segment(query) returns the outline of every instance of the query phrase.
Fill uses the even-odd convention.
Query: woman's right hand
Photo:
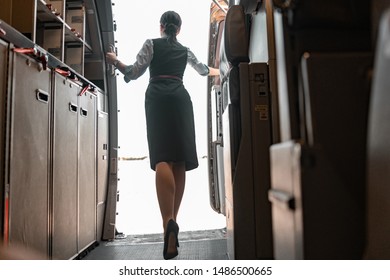
[[[209,67],[209,76],[216,76],[220,75],[220,71],[219,68],[217,68]]]

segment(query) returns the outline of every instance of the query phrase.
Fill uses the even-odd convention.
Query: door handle
[[[48,103],[49,97],[49,93],[46,92],[40,89],[37,89],[36,92],[36,96],[37,100],[44,103]]]
[[[291,210],[295,210],[296,205],[295,204],[295,199],[292,194],[283,191],[272,189],[268,192],[269,201],[275,204],[276,205],[278,205],[285,209]]]
[[[69,111],[74,112],[72,113],[77,113],[77,108],[79,107],[75,104],[71,102],[69,102]]]
[[[83,108],[80,109],[80,113],[83,117],[87,117],[88,115],[88,110]]]

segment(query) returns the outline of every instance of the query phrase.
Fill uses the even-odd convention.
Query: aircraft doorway
[[[123,76],[119,75],[117,79],[118,95],[118,131],[119,144],[118,181],[119,200],[117,207],[116,227],[118,231],[125,234],[162,233],[162,223],[155,188],[155,173],[150,169],[146,133],[144,102],[145,91],[148,84],[150,74],[146,73],[138,79],[127,84],[123,80]],[[168,10],[174,10],[181,15],[183,22],[183,27],[178,38],[182,44],[188,46],[204,64],[208,61],[208,43],[210,2],[206,1],[189,9],[180,1],[171,0],[163,3],[157,0],[153,11],[149,11],[148,21],[139,11],[144,9],[144,4],[136,2],[129,6],[123,1],[118,1],[113,7],[114,16],[117,27],[115,34],[117,42],[118,57],[127,64],[133,63],[136,55],[146,39],[160,37],[159,22],[161,14]],[[186,173],[186,187],[178,218],[180,231],[187,231],[222,228],[226,227],[226,217],[215,212],[210,206],[207,158],[207,78],[201,76],[189,66],[184,75],[184,84],[190,94],[194,110],[196,139],[199,167]],[[206,34],[195,38],[193,34]],[[142,21],[142,29],[138,27]]]
[[[155,188],[155,173],[150,169],[148,158],[135,160],[122,160],[126,157],[121,157],[119,164],[119,175],[120,181],[118,182],[119,196],[119,201],[117,207],[117,230],[127,235],[162,233],[162,223]],[[178,217],[181,232],[203,230],[220,229],[226,226],[225,216],[217,213],[210,207],[207,171],[207,159],[200,158],[200,166],[195,170],[187,172],[186,188]]]

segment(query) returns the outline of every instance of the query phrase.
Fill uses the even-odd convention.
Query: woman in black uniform
[[[180,33],[181,21],[180,15],[173,11],[168,11],[161,16],[160,23],[161,38],[146,40],[137,56],[136,61],[133,65],[127,65],[118,60],[115,53],[107,53],[106,58],[107,62],[114,65],[123,75],[126,82],[137,79],[149,68],[150,79],[145,98],[145,105],[147,128],[147,135],[151,168],[156,171],[156,190],[163,222],[164,234],[164,248],[163,255],[165,259],[171,259],[178,255],[178,234],[179,228],[176,222],[177,215],[184,192],[185,182],[185,172],[198,167],[198,162],[195,141],[195,135],[193,109],[191,99],[183,84],[182,78],[187,64],[191,65],[200,75],[219,75],[219,70],[200,63],[192,52],[177,41],[176,36]]]

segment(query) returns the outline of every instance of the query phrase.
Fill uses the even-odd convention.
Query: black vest
[[[166,38],[160,38],[156,39],[153,39],[153,57],[149,67],[150,76],[151,78],[162,75],[169,75],[178,77],[182,79],[187,64],[187,60],[188,52],[187,48],[183,46],[179,43],[170,44]]]

